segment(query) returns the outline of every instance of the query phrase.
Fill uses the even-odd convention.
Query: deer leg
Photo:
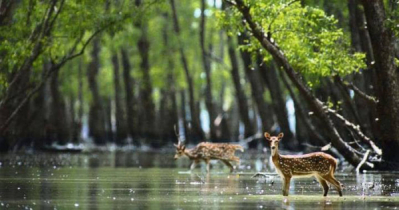
[[[322,177],[336,187],[336,188],[338,192],[340,197],[341,196],[342,198],[342,190],[341,183],[332,176],[325,176],[327,177]]]
[[[320,184],[322,185],[324,194],[323,195],[323,196],[327,196],[328,190],[329,192],[329,187],[326,181],[325,179],[324,181],[324,179],[320,177],[316,177]]]
[[[287,177],[289,176],[283,178],[283,196],[288,196],[290,184],[290,181],[291,177]]]
[[[208,174],[210,171],[210,160],[206,159],[205,161],[207,165],[206,168]]]
[[[194,170],[196,166],[198,163],[198,161],[196,160],[194,160],[191,165],[190,170],[190,171]]]
[[[226,160],[222,160],[222,162],[230,168],[230,172],[231,174],[234,170],[234,168],[230,162]]]
[[[234,156],[231,160],[231,161],[235,161],[235,162],[239,163],[240,161],[239,157]]]

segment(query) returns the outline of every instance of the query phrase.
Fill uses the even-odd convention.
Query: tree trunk
[[[269,90],[271,96],[273,109],[276,115],[278,124],[279,124],[281,132],[284,132],[284,137],[289,143],[285,145],[291,149],[295,149],[295,143],[297,143],[294,138],[294,136],[290,128],[288,119],[288,115],[286,107],[286,101],[279,82],[276,69],[273,63],[271,62],[267,64],[263,63],[263,59],[259,54],[258,59],[258,63],[259,67],[263,80],[267,86]]]
[[[126,104],[126,110],[127,114],[126,118],[127,122],[127,130],[130,136],[133,140],[133,145],[138,146],[140,146],[140,143],[137,138],[138,136],[138,130],[139,132],[137,117],[138,116],[137,111],[137,103],[134,102],[134,80],[130,73],[131,69],[128,52],[127,53],[126,49],[122,48],[121,51],[122,57],[123,75],[125,88]]]
[[[163,30],[163,39],[165,48],[164,51],[167,58],[167,79],[166,98],[167,100],[166,105],[166,116],[164,119],[165,124],[162,126],[163,130],[164,138],[161,139],[164,141],[174,142],[176,139],[174,127],[178,125],[178,111],[176,93],[175,69],[173,56],[174,52],[172,47],[170,46],[168,30],[168,25],[166,21]],[[165,18],[168,18],[167,13],[164,14]]]
[[[83,70],[83,63],[83,58],[79,59],[78,72],[78,99],[79,103],[78,114],[77,126],[78,140],[79,143],[81,141],[81,137],[83,124],[83,114],[84,110],[83,107],[84,102],[83,91],[83,77],[84,79]]]
[[[398,77],[395,64],[394,57],[395,50],[394,45],[394,35],[392,30],[386,26],[386,17],[383,0],[362,0],[364,8],[375,59],[376,77],[377,88],[376,90],[379,101],[377,105],[378,123],[381,133],[380,139],[382,143],[383,155],[384,160],[392,162],[399,162],[399,136],[399,90]]]
[[[148,28],[147,24],[144,19],[145,18],[141,18],[134,23],[136,27],[141,30],[141,34],[137,43],[137,45],[141,59],[140,69],[142,72],[142,82],[140,88],[140,95],[142,103],[143,111],[143,118],[141,122],[141,132],[143,137],[147,139],[154,140],[157,136],[156,132],[154,132],[155,123],[155,105],[153,101],[152,95],[152,91],[153,91],[150,73],[149,54],[149,50],[150,44],[148,38]],[[136,6],[141,6],[143,0],[136,0]]]
[[[210,134],[210,138],[211,140],[215,140],[217,139],[216,130],[214,122],[216,117],[214,104],[212,98],[212,93],[211,72],[211,63],[209,57],[208,59],[208,54],[211,52],[206,52],[205,45],[205,12],[206,4],[205,0],[201,0],[201,8],[200,29],[200,42],[202,57],[203,68],[204,68],[206,79],[205,98],[205,102],[208,112],[209,120]]]
[[[374,89],[376,88],[375,79],[375,68],[370,64],[374,61],[374,57],[370,39],[367,27],[365,23],[366,22],[363,11],[360,7],[358,0],[350,0],[348,4],[349,11],[351,20],[350,21],[351,32],[352,42],[352,46],[356,51],[365,53],[366,57],[367,69],[362,70],[360,74],[354,74],[354,85],[364,92],[370,95],[375,95]],[[361,123],[360,125],[366,130],[370,130],[373,135],[370,135],[370,137],[374,136],[374,138],[379,136],[379,131],[376,125],[375,120],[377,117],[376,110],[375,106],[364,106],[367,101],[355,94],[354,99],[356,107]]]
[[[112,100],[110,96],[106,97],[103,97],[102,100],[104,105],[104,111],[105,127],[106,137],[106,141],[109,142],[115,143],[115,139],[113,127],[112,122]]]
[[[69,128],[66,117],[66,110],[65,103],[59,90],[59,71],[55,71],[51,77],[50,85],[52,102],[51,105],[51,116],[50,120],[52,124],[55,128],[55,135],[56,139],[53,140],[57,141],[59,144],[63,145],[66,144],[70,137],[69,136]]]
[[[248,101],[240,82],[241,80],[239,72],[239,67],[234,45],[233,40],[229,35],[228,37],[228,51],[232,68],[231,67],[231,72],[233,83],[234,83],[236,99],[239,109],[240,118],[244,125],[244,138],[246,138],[252,135],[256,132],[254,126],[251,121],[249,115],[249,109],[247,101]]]
[[[185,144],[191,143],[195,143],[193,142],[189,142],[192,141],[191,138],[188,138],[188,134],[187,119],[186,102],[185,90],[181,90],[180,93],[180,112],[184,133],[179,133],[180,137],[181,135],[184,140],[185,138]],[[178,127],[175,128],[178,129]],[[177,141],[178,140],[174,141],[177,142]]]
[[[32,141],[34,149],[35,148],[42,148],[46,143],[46,131],[45,129],[48,122],[47,116],[49,115],[46,101],[49,97],[46,90],[46,86],[44,85],[38,90],[38,94],[35,97],[31,102],[31,107],[30,109],[34,112],[33,116],[35,116],[33,122],[29,127],[29,131]],[[46,64],[45,62],[42,67],[45,68]]]
[[[124,114],[124,110],[123,108],[121,94],[122,94],[122,90],[120,84],[120,75],[119,71],[120,71],[118,54],[115,52],[112,57],[114,83],[115,99],[115,112],[116,130],[116,134],[115,138],[116,144],[120,146],[125,144],[124,140],[127,138],[127,134]]]
[[[93,47],[91,55],[92,60],[88,66],[87,73],[88,78],[89,88],[92,94],[92,101],[90,106],[89,119],[89,136],[91,136],[96,144],[100,145],[104,145],[106,142],[105,121],[103,108],[101,99],[98,88],[97,80],[97,76],[99,71],[100,63],[99,57],[100,47],[100,41],[97,37],[93,42]]]
[[[359,30],[357,21],[356,12],[358,4],[357,5],[357,0],[348,0],[349,21],[349,25],[351,38],[351,45],[353,49],[357,52],[359,52],[361,51],[361,47],[359,34]]]
[[[252,96],[257,106],[258,111],[262,122],[262,126],[263,132],[270,132],[273,124],[273,115],[270,110],[271,108],[266,102],[264,98],[265,88],[261,82],[260,74],[258,68],[253,68],[253,66],[250,53],[245,51],[241,51],[241,55],[243,60],[245,72],[248,79],[250,83],[252,92]],[[245,40],[249,40],[246,33],[244,33],[238,38],[240,46],[245,44]]]
[[[196,102],[194,94],[194,85],[188,65],[188,64],[184,50],[180,40],[180,28],[177,16],[177,13],[174,0],[170,0],[173,16],[174,30],[176,34],[178,40],[179,46],[178,46],[180,54],[181,63],[182,63],[184,69],[188,87],[189,91],[189,102],[191,121],[191,127],[190,132],[191,136],[190,140],[194,142],[199,142],[199,140],[203,140],[204,138],[204,134],[202,130],[199,115],[199,110],[196,106]]]

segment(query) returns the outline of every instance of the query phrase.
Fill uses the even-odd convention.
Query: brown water
[[[243,159],[236,173],[230,174],[228,168],[218,162],[214,162],[210,174],[206,174],[204,165],[195,169],[192,173],[188,173],[189,162],[186,158],[174,162],[172,153],[164,152],[160,153],[148,152],[112,152],[108,153],[77,154],[0,155],[0,209],[241,209],[246,208],[261,209],[399,209],[399,173],[391,173],[355,174],[344,172],[339,173],[335,176],[345,185],[344,195],[341,199],[333,188],[326,199],[322,195],[322,190],[318,183],[312,178],[294,180],[291,184],[290,195],[287,199],[281,196],[281,181],[273,172],[267,169],[268,165],[259,155],[242,155]],[[252,178],[254,173],[261,168],[270,174],[265,178]]]

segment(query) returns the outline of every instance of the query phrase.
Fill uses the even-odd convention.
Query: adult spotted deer
[[[183,156],[187,156],[191,160],[193,161],[189,170],[193,170],[200,161],[204,161],[207,165],[207,172],[211,171],[210,170],[210,160],[217,159],[215,160],[220,160],[226,165],[230,168],[230,172],[233,172],[234,168],[230,161],[238,162],[241,160],[235,156],[235,151],[238,150],[244,151],[243,147],[239,145],[223,143],[214,143],[204,142],[200,143],[195,147],[191,149],[186,149],[185,145],[182,144],[179,137],[177,133],[176,134],[178,137],[178,144],[173,144],[176,148],[176,153],[174,158],[177,159]]]
[[[270,142],[272,160],[278,173],[282,179],[283,183],[283,189],[282,191],[284,196],[288,196],[290,183],[291,178],[299,177],[303,177],[314,176],[319,182],[322,186],[324,191],[324,196],[328,196],[327,195],[329,189],[328,182],[335,186],[340,196],[342,196],[342,188],[340,182],[335,179],[334,175],[337,165],[337,160],[330,155],[322,152],[318,152],[302,155],[280,155],[278,150],[278,146],[280,141],[283,137],[283,133],[281,133],[277,136],[270,136],[270,134],[266,132],[264,135],[266,139]]]

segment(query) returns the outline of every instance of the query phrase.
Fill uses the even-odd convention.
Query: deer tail
[[[235,149],[234,147],[235,150],[241,150],[239,151],[244,152],[244,148],[240,145],[235,145]]]
[[[335,172],[337,167],[337,162],[335,159],[333,162],[332,160],[331,169],[331,173],[333,176]]]

